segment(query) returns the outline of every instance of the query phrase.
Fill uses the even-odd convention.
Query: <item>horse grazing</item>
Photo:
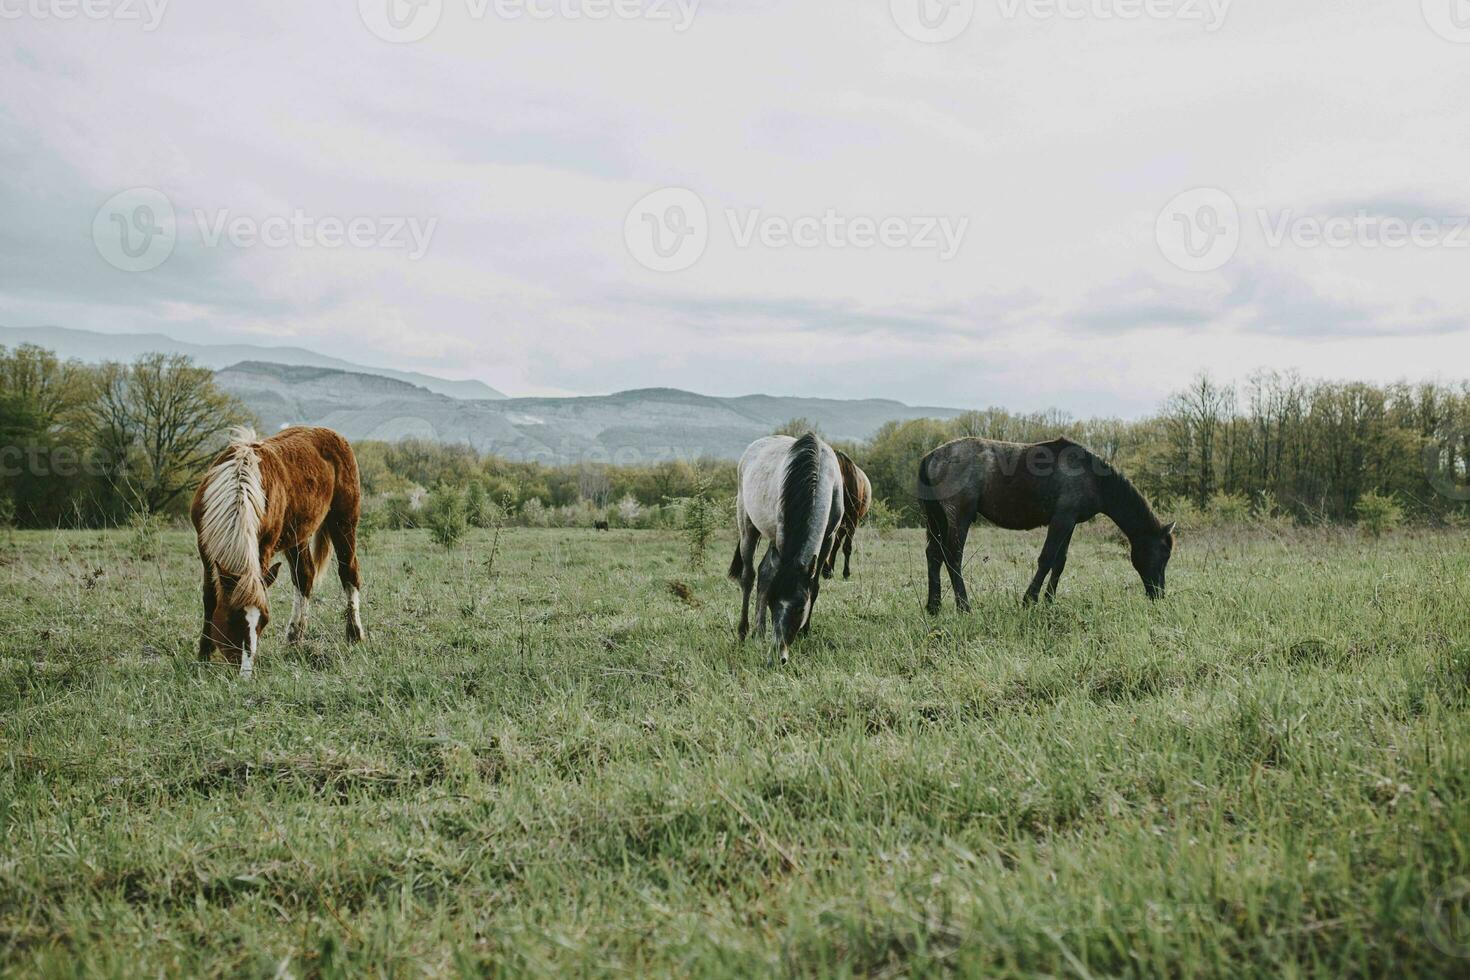
[[[215,458],[195,494],[191,514],[203,569],[204,626],[199,645],[200,660],[207,660],[218,647],[246,678],[252,674],[259,638],[270,619],[267,592],[279,573],[280,562],[270,563],[277,550],[288,559],[296,594],[287,639],[294,643],[304,637],[312,588],[330,547],[336,553],[339,577],[347,596],[346,637],[354,643],[365,638],[360,617],[360,581],[355,542],[361,495],[358,468],[350,445],[338,434],[326,428],[293,427],[261,442],[249,428],[232,430],[229,445]]]
[[[838,527],[836,539],[823,567],[822,574],[824,578],[832,578],[838,547],[842,549],[844,560],[843,578],[850,578],[850,560],[853,538],[858,525],[868,513],[872,498],[871,484],[865,473],[842,451],[834,450],[842,477],[844,510],[842,520]]]
[[[810,432],[796,439],[786,436],[765,437],[750,444],[740,460],[736,514],[739,539],[728,575],[742,584],[742,609],[738,635],[743,640],[748,634],[751,590],[758,576],[753,554],[763,534],[771,543],[760,565],[757,604],[757,634],[764,634],[767,606],[771,612],[773,649],[779,648],[781,664],[788,662],[790,645],[798,632],[807,632],[820,588],[820,570],[833,548],[836,530],[843,517],[842,476],[835,453],[826,443]]]
[[[1102,513],[1112,519],[1130,541],[1132,561],[1151,599],[1164,595],[1166,567],[1172,553],[1174,524],[1161,524],[1143,495],[1121,474],[1095,454],[1066,439],[1030,445],[966,438],[942,445],[925,456],[919,466],[919,499],[928,527],[928,612],[937,613],[940,607],[940,564],[946,565],[959,610],[969,611],[968,596],[962,576],[963,553],[969,529],[978,514],[999,527],[1015,530],[1049,528],[1035,574],[1025,594],[1026,602],[1036,601],[1048,572],[1047,597],[1054,598],[1075,526]]]

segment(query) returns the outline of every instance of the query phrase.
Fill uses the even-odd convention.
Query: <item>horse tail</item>
[[[200,546],[204,555],[216,568],[218,573],[236,579],[230,602],[235,608],[265,605],[265,588],[260,564],[259,539],[266,503],[256,434],[251,428],[242,427],[231,430],[229,445],[206,474],[202,494],[202,513],[199,529]]]
[[[949,534],[949,519],[945,508],[937,498],[937,491],[933,473],[931,469],[933,453],[924,457],[920,462],[917,494],[931,540],[943,546]]]
[[[729,579],[740,580],[743,573],[743,562],[741,546],[741,542],[737,541],[735,548],[734,556],[728,572]]]
[[[312,562],[311,574],[313,584],[319,575],[326,562],[331,546],[330,537],[325,523],[318,530],[312,542],[311,558]]]

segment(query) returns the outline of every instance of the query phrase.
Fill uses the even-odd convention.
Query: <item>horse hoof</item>
[[[362,642],[365,638],[365,631],[359,626],[353,623],[349,623],[346,628],[346,638],[348,642],[355,643]]]
[[[844,568],[843,577],[845,579],[850,579],[850,570]]]

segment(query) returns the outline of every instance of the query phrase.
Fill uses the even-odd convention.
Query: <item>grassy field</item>
[[[1165,602],[1149,605],[1118,541],[1099,530],[1080,535],[1056,605],[1028,610],[1018,604],[1040,537],[976,530],[969,573],[975,613],[922,615],[922,542],[918,532],[860,536],[854,578],[824,590],[813,630],[782,670],[733,637],[739,591],[724,578],[726,540],[693,572],[679,537],[657,532],[507,530],[494,547],[487,531],[447,555],[419,532],[377,533],[364,548],[366,646],[345,647],[336,581],[323,583],[308,644],[284,645],[290,591],[282,581],[254,680],[194,660],[200,606],[191,535],[169,531],[157,559],[140,558],[128,532],[17,533],[0,541],[0,971],[29,974],[354,975],[363,974],[966,975],[1469,974],[1470,929],[1462,916],[1470,857],[1470,538],[1410,532],[1375,543],[1346,532],[1204,533],[1182,537]]]

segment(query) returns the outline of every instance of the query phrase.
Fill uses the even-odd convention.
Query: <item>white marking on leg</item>
[[[358,589],[354,587],[349,590],[348,604],[349,608],[349,614],[351,621],[360,635],[365,636],[360,617],[360,593]]]
[[[257,646],[258,623],[260,616],[260,610],[253,607],[245,609],[246,631],[246,639],[242,650],[240,674],[242,678],[250,678],[253,674],[253,667]]]
[[[310,597],[298,591],[294,595],[292,612],[288,634],[293,638],[298,639],[305,633],[310,607]]]

